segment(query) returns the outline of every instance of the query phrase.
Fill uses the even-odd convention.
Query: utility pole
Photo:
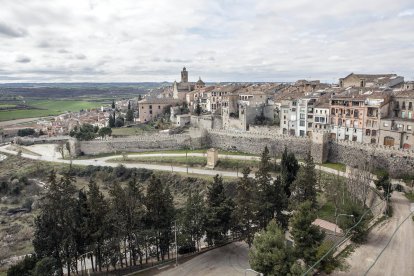
[[[177,238],[177,232],[176,219],[175,221],[175,228],[174,226],[175,232],[175,239],[176,255],[176,266],[178,266],[178,253]]]

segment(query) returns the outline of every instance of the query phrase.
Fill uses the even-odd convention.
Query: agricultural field
[[[17,119],[37,117],[53,116],[61,114],[67,111],[79,111],[83,109],[97,108],[104,104],[108,104],[108,102],[98,101],[72,100],[43,100],[37,101],[33,100],[26,103],[26,108],[22,109],[18,109],[0,110],[0,121],[4,121]],[[4,104],[7,105],[13,105],[11,104]]]

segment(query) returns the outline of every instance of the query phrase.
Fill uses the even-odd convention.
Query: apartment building
[[[394,94],[389,110],[389,116],[381,119],[380,128],[380,135],[379,140],[380,144],[388,146],[394,146],[407,149],[414,147],[414,98],[414,90],[407,90],[403,91],[399,91]]]

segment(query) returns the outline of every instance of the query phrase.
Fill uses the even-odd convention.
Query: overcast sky
[[[107,82],[170,81],[179,80],[182,67],[187,66],[191,82],[197,80],[200,75],[204,81],[292,81],[298,79],[309,78],[332,82],[350,73],[397,73],[409,80],[414,79],[414,0],[316,0],[271,0],[233,1],[195,0],[191,1],[171,0],[89,0],[0,0],[0,82]]]

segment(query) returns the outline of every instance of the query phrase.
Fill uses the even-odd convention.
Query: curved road
[[[22,147],[41,156],[24,153],[23,152],[22,157],[35,160],[61,163],[79,165],[108,166],[115,167],[121,164],[128,168],[143,168],[153,170],[187,173],[187,168],[180,166],[162,165],[142,163],[126,163],[121,161],[116,163],[108,162],[109,159],[118,158],[122,158],[122,155],[118,155],[105,157],[99,157],[92,159],[75,159],[71,161],[58,158],[60,155],[54,151],[54,144],[41,144],[37,145]],[[211,169],[195,168],[188,167],[188,173],[193,174],[209,175],[213,176],[217,174],[228,177],[237,177],[243,174],[232,171],[224,171]],[[169,156],[174,157],[185,156],[185,153],[153,153],[151,154],[129,154],[129,156],[150,157],[156,157]],[[255,156],[235,155],[219,155],[219,158],[223,158],[243,160],[260,160],[260,157]],[[316,165],[316,169],[329,173],[338,174],[341,176],[347,177],[346,173],[322,166]],[[5,145],[0,147],[0,152],[16,155],[18,152],[6,148],[10,145]],[[188,156],[206,156],[204,153],[188,153]],[[250,174],[251,177],[254,177],[254,174]]]
[[[248,261],[248,247],[246,243],[242,242],[235,242],[230,244],[204,253],[176,267],[164,271],[157,275],[168,276],[209,276],[224,275],[228,276],[245,275],[245,271],[250,268]]]
[[[403,193],[394,191],[392,195],[392,200],[393,216],[388,220],[375,227],[370,233],[367,242],[359,247],[348,257],[347,261],[350,266],[349,270],[345,272],[336,272],[335,275],[363,275],[373,263],[375,259],[385,247],[397,227],[406,217],[410,215],[412,208],[410,203]],[[401,225],[398,231],[376,263],[367,275],[390,275],[407,276],[414,275],[414,264],[413,260],[414,242],[414,221],[410,218]]]

